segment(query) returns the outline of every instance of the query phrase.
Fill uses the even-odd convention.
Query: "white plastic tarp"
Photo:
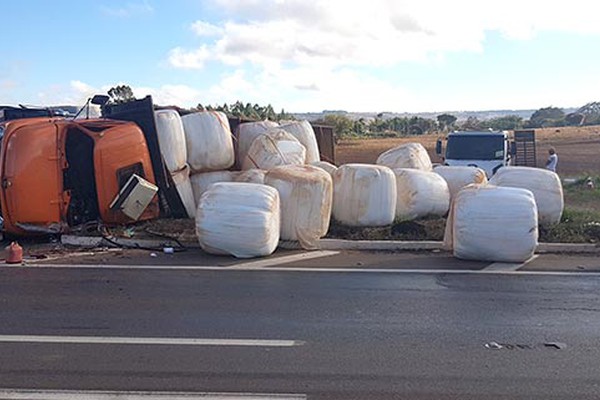
[[[335,174],[333,173],[339,168],[333,164],[326,161],[317,161],[310,164],[312,165],[320,168],[326,171],[327,172],[331,175]]]
[[[397,195],[396,218],[403,220],[411,220],[427,216],[443,216],[448,212],[450,200],[450,196],[447,183],[440,175],[430,172],[414,169],[401,168],[393,170],[396,177],[397,191]]]
[[[314,162],[320,161],[320,154],[315,134],[311,124],[306,119],[301,121],[296,121],[283,124],[279,127],[292,135],[306,148],[306,163],[310,164]]]
[[[419,143],[407,143],[391,149],[381,154],[377,159],[376,164],[386,166],[393,169],[400,168],[405,168],[418,169],[426,171],[432,171],[432,163],[429,155],[424,147]]]
[[[182,117],[186,140],[188,162],[193,172],[201,172],[225,170],[231,167],[234,163],[234,153],[232,136],[227,116],[223,112],[205,111],[186,115]]]
[[[237,130],[237,150],[236,155],[237,165],[241,168],[243,162],[254,140],[259,136],[265,133],[271,129],[279,126],[277,122],[265,120],[265,121],[250,122],[238,124]]]
[[[214,254],[229,254],[239,258],[247,258],[271,255],[275,250],[278,244],[280,236],[280,204],[278,190],[265,185],[248,183],[227,182],[213,184],[201,197],[196,217],[196,229],[199,242],[204,251]]]
[[[238,173],[239,172],[231,171],[214,171],[212,172],[208,172],[192,174],[190,178],[192,188],[194,196],[195,204],[198,205],[201,196],[213,183],[222,182],[232,182]]]
[[[333,217],[343,224],[351,226],[383,226],[391,224],[394,220],[396,205],[396,181],[394,173],[390,168],[380,165],[358,164],[347,164],[339,167],[333,176],[334,191],[333,206]]]
[[[237,182],[255,183],[264,184],[266,171],[261,169],[248,169],[250,170],[241,171],[234,177],[234,181]]]
[[[183,204],[185,208],[189,218],[194,218],[196,214],[196,204],[194,198],[192,187],[190,179],[190,168],[186,165],[182,170],[171,173],[171,175],[178,193]]]
[[[279,129],[274,129],[257,137],[250,147],[242,165],[243,170],[255,168],[268,170],[277,166],[284,165],[300,165],[305,163],[306,155],[306,149],[295,137],[283,130]]]
[[[499,169],[494,176],[490,179],[490,183],[497,186],[521,188],[529,190],[533,193],[536,201],[538,212],[538,217],[540,225],[549,225],[559,223],[561,218],[564,206],[564,201],[562,184],[558,175],[554,172],[549,170],[537,168],[516,166],[508,166]]]
[[[167,168],[169,172],[179,171],[185,167],[187,158],[187,152],[183,124],[180,115],[174,110],[167,109],[155,111],[155,119],[160,150]]]
[[[303,249],[318,249],[318,240],[327,234],[329,227],[332,205],[333,186],[331,176],[323,170],[317,167],[305,165],[278,166],[269,170],[265,177],[265,184],[275,188],[279,191],[281,206],[281,226],[280,237],[284,240],[298,241]]]
[[[532,257],[538,244],[538,229],[537,208],[533,194],[526,189],[503,187],[497,187],[490,185],[470,185],[460,191],[453,202],[447,222],[444,241],[446,248],[453,250],[454,256],[462,259],[498,262],[521,263]]]
[[[471,184],[485,184],[488,182],[486,174],[484,170],[476,167],[460,166],[437,166],[432,170],[446,180],[449,190],[451,200],[455,197],[462,188]]]

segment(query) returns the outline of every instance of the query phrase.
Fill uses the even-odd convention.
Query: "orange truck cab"
[[[155,184],[155,179],[149,152],[143,132],[135,123],[105,119],[91,119],[73,120],[58,118],[41,117],[12,120],[0,123],[1,146],[0,151],[0,205],[6,233],[17,235],[53,234],[68,231],[70,227],[99,219],[108,224],[118,224],[134,222],[118,210],[111,210],[109,206],[121,188],[134,173]],[[156,196],[141,216],[140,220],[156,218],[159,214],[158,200]]]

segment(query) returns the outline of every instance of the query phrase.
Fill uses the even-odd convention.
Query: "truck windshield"
[[[493,135],[465,135],[463,136],[449,136],[447,144],[446,159],[461,160],[500,160],[504,159],[504,137]]]

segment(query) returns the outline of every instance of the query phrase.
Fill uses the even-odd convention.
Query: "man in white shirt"
[[[552,147],[548,150],[549,156],[549,157],[546,163],[546,169],[556,172],[556,169],[558,161],[558,157],[554,148]]]

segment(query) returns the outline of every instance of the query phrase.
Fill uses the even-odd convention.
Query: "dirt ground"
[[[536,129],[537,159],[537,166],[543,167],[548,155],[547,151],[550,147],[554,147],[559,157],[557,172],[563,177],[578,177],[588,175],[600,175],[600,126],[589,126],[587,127],[568,127]],[[336,160],[338,165],[354,162],[361,163],[374,163],[379,155],[385,151],[398,145],[410,142],[418,142],[424,145],[430,154],[433,163],[442,161],[435,153],[435,143],[440,135],[424,135],[398,138],[374,139],[361,139],[343,140],[338,143],[336,151]]]

